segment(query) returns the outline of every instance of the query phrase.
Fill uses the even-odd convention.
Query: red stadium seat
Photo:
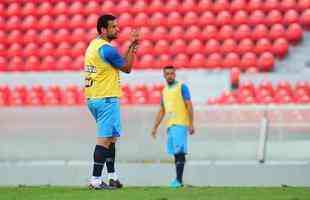
[[[6,25],[5,26],[7,30],[19,29],[21,24],[22,24],[22,22],[20,18],[16,16],[12,16],[11,18],[10,16],[6,22]]]
[[[221,50],[220,50],[222,54],[227,54],[232,52],[236,52],[237,46],[236,41],[232,39],[226,39],[228,40],[224,40],[221,46]]]
[[[75,1],[69,6],[68,10],[68,14],[72,15],[81,14],[83,13],[84,5],[83,6],[82,2],[78,1]],[[105,3],[107,2],[106,0]]]
[[[73,59],[72,68],[72,70],[83,70],[84,68],[84,57],[85,56],[82,55],[78,56],[79,57]]]
[[[249,16],[249,20],[248,24],[253,25],[265,24],[266,22],[265,15],[263,11],[261,10],[256,10],[250,13],[252,14]]]
[[[31,56],[28,58],[27,59],[25,63],[25,71],[39,71],[40,69],[40,64],[41,64],[39,59],[37,58],[39,57]]]
[[[8,64],[8,71],[23,71],[24,62],[23,61],[21,58],[22,57],[15,56],[11,58]]]
[[[152,42],[148,40],[142,40],[140,43],[139,48],[137,53],[138,55],[151,54],[153,52],[154,48],[154,47]]]
[[[7,50],[7,54],[8,58],[15,57],[13,56],[18,56],[18,57],[22,56],[23,52],[23,48],[20,43],[11,43],[11,44]]]
[[[86,41],[86,33],[84,29],[80,28],[75,28],[77,29],[74,29],[72,33],[70,38],[70,42],[74,44],[75,43],[81,41],[83,42]]]
[[[39,19],[38,20],[38,24],[35,26],[39,29],[42,29],[44,31],[43,29],[52,28],[53,28],[53,22],[54,22],[53,18],[49,15],[44,15]]]
[[[35,16],[29,15],[30,16],[26,16],[23,20],[22,23],[21,28],[25,29],[24,30],[37,28],[37,18],[36,20]]]
[[[40,34],[38,40],[39,38],[39,43],[43,43],[42,44],[46,42],[52,42],[56,41],[54,39],[55,35],[54,37],[54,32],[50,29],[47,29],[43,30]]]
[[[271,44],[270,40],[269,40],[266,38],[261,38],[263,39],[259,39],[256,44],[255,51],[258,54],[262,54],[264,52],[268,51],[272,48],[272,44]]]
[[[294,23],[290,25],[289,26],[286,32],[286,36],[289,41],[295,43],[299,42],[303,37],[303,31],[300,25],[296,23]]]
[[[238,87],[240,79],[240,71],[238,67],[233,67],[232,69],[231,67],[230,76],[230,83],[232,86],[236,86]],[[225,66],[223,62],[223,67],[227,66],[226,63]],[[227,59],[225,59],[224,62],[226,62],[225,60]]]
[[[187,55],[185,54],[177,54],[174,59],[173,61],[173,65],[177,68],[185,68],[189,67],[189,59]]]
[[[155,65],[157,69],[161,69],[165,66],[173,65],[172,64],[172,60],[169,54],[161,54],[156,61],[156,65]]]
[[[217,26],[209,25],[205,27],[202,31],[201,35],[202,39],[207,40],[213,39],[217,39],[218,37],[218,31],[216,27]]]
[[[96,27],[98,18],[99,16],[96,14],[89,14],[91,15],[87,16],[85,26],[87,28],[92,28]],[[119,19],[123,16],[121,15]],[[120,20],[118,22],[120,25]],[[129,19],[132,20],[132,18]],[[131,20],[130,22],[132,22]],[[120,26],[122,26],[121,24]]]
[[[270,30],[269,37],[270,38],[274,40],[281,37],[286,37],[285,33],[286,33],[284,26],[281,24],[276,24],[272,26]]]
[[[185,39],[190,41],[194,39],[201,39],[201,31],[199,27],[194,25],[190,26],[189,26],[186,31],[184,37]]]
[[[248,23],[249,17],[246,11],[242,10],[238,11],[234,14],[232,21],[232,24],[235,25],[247,24]]]
[[[234,33],[234,37],[236,40],[240,40],[248,38],[251,38],[251,28],[247,25],[240,25]]]
[[[206,67],[209,68],[220,68],[222,67],[222,63],[223,57],[222,59],[221,54],[217,53],[213,53],[209,55],[206,61]]]
[[[288,10],[285,14],[283,19],[283,23],[287,25],[294,23],[298,23],[299,21],[299,15],[297,11],[293,10]]]
[[[170,13],[169,13],[166,20],[166,25],[171,26],[169,27],[180,25],[182,25],[183,21],[183,19],[180,13],[174,11]]]
[[[241,11],[246,10],[247,6],[247,4],[245,0],[233,0],[232,2],[231,0],[230,7],[230,11],[234,13]]]
[[[297,5],[298,11],[303,12],[305,10],[310,8],[310,1],[308,0],[298,0]]]
[[[245,70],[250,67],[256,67],[257,65],[257,59],[255,54],[251,52],[248,52],[243,55],[242,56],[240,64],[240,66],[242,70]]]
[[[151,31],[149,27],[144,26],[138,29],[140,29],[140,36],[141,40],[151,40],[152,38],[152,36]]]
[[[289,46],[288,41],[284,38],[279,38],[275,40],[273,44],[272,50],[273,54],[280,58],[282,58],[287,54]]]
[[[6,58],[1,56],[0,59],[0,72],[5,71],[9,70],[8,69],[8,65],[7,60]]]
[[[297,9],[297,4],[296,0],[282,0],[280,5],[280,9],[284,12],[285,12],[291,9]]]
[[[275,61],[273,56],[270,52],[266,52],[264,53],[259,57],[258,62],[258,66],[261,72],[262,71],[272,71],[273,69],[274,63]]]
[[[68,29],[64,29],[64,28],[62,29],[58,29],[58,30],[55,35],[54,40],[57,44],[58,43],[66,41],[70,41],[71,34],[70,33]]]
[[[183,37],[184,33],[184,31],[182,27],[180,26],[175,26],[171,28],[168,36],[168,39],[172,41],[176,40]]]
[[[38,44],[36,43],[29,43],[23,48],[24,52],[23,50],[23,54],[25,57],[32,56],[38,56],[40,55],[40,51],[38,47]]]
[[[56,66],[56,70],[71,70],[72,68],[72,59],[68,56],[63,56],[59,58],[57,63]]]
[[[165,53],[169,53],[169,49],[170,45],[167,40],[158,40],[154,46],[153,52],[158,55]]]
[[[148,26],[149,24],[149,18],[147,14],[143,13],[139,13],[135,18],[134,21],[134,25],[135,27]]]
[[[118,18],[118,25],[121,27],[131,26],[133,21],[133,20],[132,16],[128,13],[125,13],[121,14]]]
[[[163,26],[159,26],[155,28],[152,35],[152,40],[157,41],[161,39],[168,39],[168,34],[167,29]]]
[[[173,12],[180,13],[176,11],[179,11],[180,7],[180,2],[177,0],[167,0],[165,3],[164,9],[165,13],[166,13],[168,14]]]
[[[70,44],[67,42],[62,42],[60,43],[59,43],[55,53],[56,56],[61,56],[70,55],[71,51],[71,47],[72,48]]]
[[[189,63],[189,67],[194,68],[204,68],[206,65],[206,59],[204,55],[200,53],[198,53],[194,54],[191,58]]]
[[[308,81],[297,81],[295,85],[295,90],[302,89],[307,90],[305,91],[310,92],[310,86]]]
[[[7,55],[7,48],[4,44],[0,43],[0,57],[3,58],[1,57],[6,57]]]
[[[201,41],[198,39],[193,39],[188,45],[186,51],[187,54],[202,53],[204,53],[203,49],[203,45]]]
[[[209,39],[205,45],[205,50],[206,54],[210,54],[220,52],[220,46],[221,48],[219,41],[214,39],[210,39],[210,41]]]
[[[197,24],[198,20],[199,20],[199,16],[194,12],[190,11],[190,12],[185,13],[183,20],[183,24],[184,26],[188,26],[192,25]]]
[[[84,54],[87,47],[87,44],[83,42],[78,42],[75,44],[74,45],[71,50],[71,56],[74,58],[80,56]]]
[[[247,7],[246,7],[249,12],[252,12],[256,10],[263,10],[264,8],[264,6],[263,1],[259,0],[249,0]]]
[[[96,13],[96,14],[101,12],[101,9],[99,3],[97,1],[91,0],[93,1],[88,1],[86,4],[86,6],[84,6],[83,13],[87,15],[90,14]],[[106,12],[110,12],[113,10],[103,10]]]
[[[124,27],[126,28],[122,28],[120,34],[119,32],[119,36],[117,40],[120,42],[127,41],[129,38],[132,31],[131,27]]]
[[[269,35],[269,31],[266,25],[263,25],[262,24],[255,26],[255,27],[253,31],[251,37],[252,35],[252,39],[257,40],[261,39],[262,38],[267,38]]]
[[[9,44],[16,43],[22,43],[23,41],[23,39],[22,34],[20,30],[14,30],[12,31],[8,34],[5,42]]]
[[[309,8],[305,10],[304,10],[302,14],[300,19],[300,23],[305,27],[309,29],[310,27],[310,8]]]
[[[22,10],[20,6],[22,5],[18,3],[12,3],[10,4],[9,4],[6,11],[6,15],[10,17],[11,16],[19,16],[21,14],[21,10]]]
[[[210,11],[204,11],[206,12],[202,13],[199,19],[198,24],[202,27],[209,25],[214,25],[216,24],[216,20],[214,14]]]
[[[141,13],[140,14],[144,12],[148,9],[148,5],[147,5],[146,1],[142,0],[139,0],[133,3],[135,4],[132,6],[132,12],[137,14]]]
[[[65,15],[69,14],[69,9],[67,8],[69,8],[65,1],[60,1],[56,3],[53,8],[52,13],[52,14],[56,16],[56,15],[60,15],[65,14]]]
[[[239,43],[238,45],[237,52],[238,53],[241,55],[246,53],[249,52],[254,52],[254,45],[253,41],[247,38],[246,39],[242,39]]]
[[[23,43],[25,44],[33,42],[36,43],[38,40],[38,32],[37,34],[36,30],[32,29],[30,29],[26,31],[23,36]]]
[[[165,25],[165,22],[166,18],[163,13],[159,12],[156,12],[155,14],[154,12],[150,19],[150,26],[157,27],[157,26],[161,26]]]
[[[228,0],[215,0],[213,6],[213,11],[217,13],[221,11],[229,10],[229,5],[230,5]]]
[[[218,36],[219,41],[220,40],[224,40],[228,39],[233,38],[235,30],[234,32],[234,30],[232,26],[228,25],[224,25],[224,27],[223,25],[219,31]]]
[[[68,21],[70,20],[68,19],[67,15],[61,14],[57,16],[56,17],[54,20],[53,25],[54,29],[58,29],[65,28],[69,27]]]
[[[35,16],[37,12],[37,8],[36,5],[32,2],[28,2],[26,3],[25,3],[22,9],[22,15],[27,16],[27,15],[31,15],[35,14]]]
[[[192,12],[196,13],[198,10],[196,4],[196,0],[183,0],[181,4],[181,5],[178,10],[182,13],[186,14],[187,13]]]
[[[217,14],[216,20],[216,23],[218,26],[229,25],[232,23],[232,15],[226,10],[222,11]]]
[[[187,46],[187,45],[184,40],[178,39],[177,40],[173,42],[170,48],[171,55],[172,54],[176,54],[185,53]]]
[[[149,12],[153,13],[158,12],[163,12],[165,10],[165,6],[163,2],[164,1],[158,0],[153,0],[149,5]]]
[[[152,54],[147,54],[143,56],[142,57],[139,61],[139,65],[138,63],[137,68],[146,69],[150,68],[154,68],[155,64],[155,60]]]
[[[235,68],[240,66],[240,56],[239,58],[238,54],[234,53],[228,53],[222,63],[223,68]]]
[[[53,70],[56,68],[56,62],[55,58],[51,56],[46,56],[48,57],[43,57],[40,68],[40,71]]]
[[[280,0],[266,0],[264,3],[264,9],[266,12],[270,12],[270,11],[279,9],[280,7]]]
[[[84,15],[78,14],[74,15],[70,18],[70,21],[68,27],[72,28],[73,29],[78,28],[76,29],[81,29],[83,28],[85,24],[85,20],[83,16]]]
[[[281,12],[278,10],[271,10],[268,14],[266,18],[266,23],[269,25],[278,24],[282,24],[283,22],[283,18]]]

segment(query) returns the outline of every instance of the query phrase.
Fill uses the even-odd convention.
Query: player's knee
[[[175,154],[175,162],[178,163],[185,163],[186,161],[185,154],[183,153],[179,153]]]

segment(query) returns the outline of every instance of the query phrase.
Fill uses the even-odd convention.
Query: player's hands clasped
[[[140,37],[139,39],[139,30],[135,29],[134,29],[131,34],[131,45],[130,45],[134,52],[136,52],[138,47]]]

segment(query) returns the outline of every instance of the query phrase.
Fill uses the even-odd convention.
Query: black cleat
[[[114,189],[117,187],[110,186],[106,184],[106,183],[102,181],[101,184],[97,185],[95,185],[89,184],[89,188],[92,189],[98,190],[105,189],[107,190]]]
[[[118,188],[122,188],[123,186],[123,184],[117,179],[118,180],[109,179],[109,186],[111,187]]]

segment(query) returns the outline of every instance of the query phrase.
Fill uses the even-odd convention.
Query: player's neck
[[[168,86],[170,87],[176,84],[178,82],[175,80],[172,82],[167,82]]]

